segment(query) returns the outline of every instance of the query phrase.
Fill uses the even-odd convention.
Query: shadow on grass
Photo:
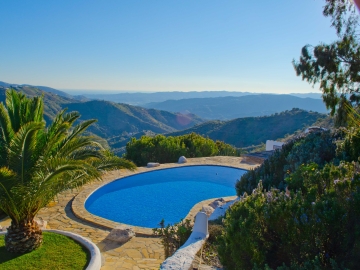
[[[6,246],[0,246],[0,264],[4,263],[11,260],[15,259],[25,254],[22,254],[12,253],[7,251],[5,247]]]

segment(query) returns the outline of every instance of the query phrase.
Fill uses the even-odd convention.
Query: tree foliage
[[[325,104],[331,111],[332,115],[336,114],[336,121],[337,125],[346,125],[346,112],[345,107],[350,104],[357,106],[360,100],[360,47],[358,30],[359,26],[359,16],[352,1],[348,0],[327,0],[323,10],[323,15],[331,18],[331,24],[335,29],[338,36],[338,40],[329,44],[320,44],[316,46],[307,45],[302,48],[301,55],[299,61],[293,61],[294,67],[298,76],[312,84],[319,84]]]

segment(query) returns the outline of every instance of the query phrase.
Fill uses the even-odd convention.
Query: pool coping
[[[83,220],[96,225],[101,226],[107,229],[112,229],[116,227],[131,228],[133,229],[137,236],[150,236],[154,237],[152,228],[136,226],[113,221],[92,214],[85,209],[85,202],[90,195],[103,186],[111,182],[137,174],[149,172],[157,170],[169,169],[171,168],[193,166],[219,166],[230,167],[244,170],[248,170],[250,167],[240,163],[236,164],[230,164],[207,161],[206,163],[197,164],[189,163],[185,163],[181,164],[175,163],[162,164],[158,167],[151,168],[143,167],[137,167],[137,169],[133,171],[125,170],[114,171],[105,174],[102,178],[103,181],[92,184],[87,186],[76,196],[72,202],[72,211],[76,217]],[[207,200],[201,201],[194,205],[184,219],[189,219],[193,221],[196,214],[202,207],[202,205],[210,203],[217,198],[213,198]],[[229,196],[227,197],[223,197],[225,201],[234,200],[237,196]]]

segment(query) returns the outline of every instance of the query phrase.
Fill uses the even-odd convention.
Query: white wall
[[[267,140],[266,143],[266,151],[270,151],[278,149],[281,149],[283,144],[284,144],[284,142],[280,142],[271,140]]]

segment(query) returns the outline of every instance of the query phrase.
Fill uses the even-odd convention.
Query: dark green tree
[[[320,44],[316,46],[307,45],[302,48],[301,55],[299,61],[292,60],[297,75],[303,79],[314,85],[319,84],[323,99],[328,109],[331,109],[331,115],[336,114],[336,124],[339,126],[345,125],[347,120],[346,105],[358,106],[360,99],[360,57],[359,22],[359,15],[352,1],[348,0],[327,0],[323,10],[323,16],[331,18],[331,26],[335,28],[338,38],[338,40],[329,44]]]

